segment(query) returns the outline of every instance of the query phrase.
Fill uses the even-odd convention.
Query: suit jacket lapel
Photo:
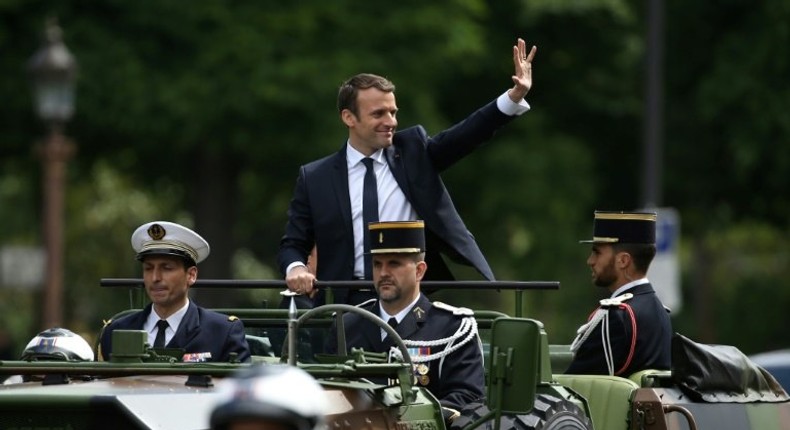
[[[337,206],[340,210],[343,220],[343,224],[348,237],[353,237],[353,228],[351,222],[351,210],[348,177],[348,170],[346,154],[346,144],[342,148],[336,155],[334,160],[331,180],[335,191],[335,197],[337,200]]]
[[[399,187],[406,197],[407,200],[413,204],[414,199],[411,193],[408,180],[405,169],[403,165],[400,150],[396,145],[393,145],[384,150],[385,159]]]
[[[173,345],[182,348],[186,347],[199,332],[200,322],[197,307],[191,299],[186,313],[180,323],[177,331],[167,346]]]

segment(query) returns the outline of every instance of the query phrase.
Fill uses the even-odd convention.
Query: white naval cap
[[[202,237],[192,230],[176,223],[164,221],[155,221],[144,224],[136,229],[131,238],[132,247],[137,253],[136,259],[141,260],[148,255],[171,255],[185,258],[196,264],[204,260],[210,253],[210,246]]]

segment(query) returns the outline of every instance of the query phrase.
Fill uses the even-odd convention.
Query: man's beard
[[[617,277],[615,272],[614,261],[613,261],[603,269],[604,270],[594,277],[593,282],[595,286],[607,288],[614,284],[616,281]]]
[[[377,291],[380,301],[387,303],[395,302],[401,299],[402,294],[400,288],[394,284],[388,284],[387,291],[382,295],[380,288],[377,288]]]

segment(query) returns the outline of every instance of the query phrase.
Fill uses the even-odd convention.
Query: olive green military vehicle
[[[399,339],[396,332],[375,315],[355,307],[336,304],[298,312],[294,309],[217,309],[243,319],[253,355],[253,363],[193,363],[180,361],[183,351],[151,348],[146,342],[146,333],[141,331],[114,331],[111,362],[45,361],[0,361],[0,380],[10,376],[24,381],[0,385],[0,429],[208,429],[209,415],[218,399],[215,387],[239,369],[249,366],[285,363],[301,367],[316,378],[328,393],[327,429],[482,429],[605,430],[714,429],[751,430],[790,429],[790,398],[767,372],[755,365],[733,347],[697,344],[679,335],[673,341],[673,371],[644,371],[626,378],[610,376],[568,375],[562,373],[572,357],[567,345],[551,345],[543,323],[519,316],[524,293],[531,289],[559,288],[557,283],[481,282],[459,284],[434,283],[436,288],[515,290],[515,315],[477,309],[474,316],[484,341],[487,388],[486,403],[468,405],[450,424],[445,423],[438,400],[414,382],[410,354],[404,342],[397,342],[402,358],[392,363],[382,354],[354,350],[348,357],[328,356],[317,353],[316,346],[335,320],[338,332],[338,351],[343,351],[342,313],[353,312],[380,325],[392,338]],[[202,280],[194,287],[283,288],[282,281],[240,281]],[[141,279],[103,280],[101,285],[141,287]],[[362,283],[322,283],[322,287],[370,287]]]

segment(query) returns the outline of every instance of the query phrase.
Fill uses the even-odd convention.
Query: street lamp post
[[[33,81],[37,114],[48,126],[48,135],[44,141],[37,144],[37,151],[42,161],[43,173],[43,229],[46,252],[45,283],[43,293],[42,328],[62,326],[63,270],[64,193],[67,162],[74,152],[75,146],[64,134],[65,123],[72,117],[74,110],[74,89],[76,77],[77,64],[74,58],[62,41],[62,32],[56,21],[51,19],[47,22],[45,34],[45,44],[30,58],[29,67]]]

